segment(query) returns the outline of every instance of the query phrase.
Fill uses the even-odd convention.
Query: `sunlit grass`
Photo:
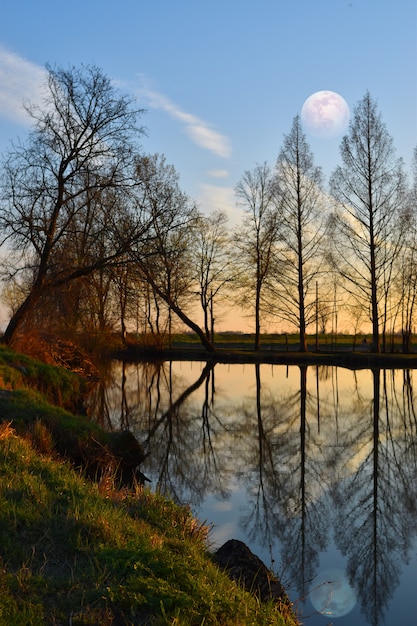
[[[35,389],[51,402],[72,409],[77,404],[81,391],[80,378],[70,371],[62,367],[55,367],[29,357],[23,354],[17,353],[6,346],[0,344],[0,388],[9,390],[25,388]]]
[[[195,521],[189,510],[177,506],[160,496],[138,488],[134,490],[100,492],[100,487],[85,480],[65,463],[37,454],[29,442],[16,435],[9,423],[4,422],[0,431],[0,535],[1,556],[0,577],[0,624],[10,626],[25,624],[142,624],[151,616],[154,624],[275,624],[281,626],[295,623],[293,619],[284,620],[274,605],[261,603],[238,587],[213,564],[207,555],[206,538],[207,528]]]

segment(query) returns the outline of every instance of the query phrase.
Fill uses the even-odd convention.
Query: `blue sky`
[[[226,208],[238,219],[233,190],[244,171],[263,161],[274,164],[285,134],[289,132],[295,115],[299,114],[306,98],[317,90],[332,90],[341,94],[352,108],[368,89],[377,102],[399,154],[409,168],[417,137],[417,7],[415,0],[213,0],[206,2],[195,0],[73,0],[70,4],[51,0],[16,0],[3,2],[0,26],[0,151],[4,152],[10,139],[25,135],[27,128],[20,106],[22,99],[36,100],[46,64],[67,66],[93,63],[100,67],[125,90],[137,96],[139,105],[147,110],[143,120],[149,135],[142,140],[145,152],[162,152],[178,171],[182,188],[205,210]],[[328,177],[339,161],[339,139],[318,139],[307,135],[317,163]]]

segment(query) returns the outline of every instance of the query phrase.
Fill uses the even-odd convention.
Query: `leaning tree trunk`
[[[33,289],[12,316],[4,333],[3,340],[7,345],[11,345],[18,331],[30,312],[41,298],[41,290]]]
[[[185,314],[183,310],[177,305],[173,301],[169,295],[168,295],[156,284],[143,265],[140,265],[146,277],[153,289],[155,293],[161,297],[175,314],[192,330],[196,333],[205,349],[210,352],[214,352],[215,350],[214,346],[210,340],[206,336],[203,330]]]

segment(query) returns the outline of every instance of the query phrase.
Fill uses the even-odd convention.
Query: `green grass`
[[[11,427],[3,423],[0,439],[0,540],[1,552],[0,575],[0,624],[6,626],[58,624],[88,625],[123,624],[272,624],[283,626],[296,623],[288,616],[286,621],[272,604],[262,604],[230,581],[209,559],[205,542],[206,529],[194,519],[188,509],[179,507],[157,495],[141,489],[135,491],[105,490],[81,477],[66,464],[38,454],[28,442],[16,435]]]
[[[298,623],[286,607],[262,603],[234,583],[214,565],[208,551],[207,528],[194,519],[189,510],[147,490],[118,488],[113,475],[108,475],[98,483],[91,482],[63,457],[62,449],[105,436],[97,427],[53,404],[40,393],[31,388],[42,365],[0,349],[3,385],[7,379],[7,389],[0,389],[0,626],[126,626],[144,624],[190,626],[241,626],[250,625],[293,626]],[[43,380],[48,388],[53,378],[52,373],[46,368]],[[59,370],[56,374],[59,385],[64,373]]]
[[[37,390],[52,403],[73,410],[79,402],[82,386],[80,378],[75,374],[65,368],[52,366],[15,352],[4,345],[0,345],[0,388],[12,390],[24,388]]]
[[[215,334],[214,344],[219,353],[240,354],[241,358],[248,354],[259,355],[267,361],[271,358],[297,353],[299,349],[299,335],[295,333],[280,333],[260,334],[260,350],[257,354],[254,350],[255,340],[254,334],[246,333],[225,332]],[[313,356],[326,354],[333,355],[345,355],[350,353],[356,355],[369,355],[372,336],[363,334],[353,335],[342,333],[337,334],[332,333],[320,334],[316,337],[315,333],[309,333],[307,337],[308,352],[302,354]],[[172,336],[172,347],[180,351],[185,359],[184,352],[189,351],[190,357],[202,347],[198,337],[190,333],[177,333]],[[408,354],[403,354],[402,336],[398,334],[393,336],[387,336],[384,351],[381,338],[381,353],[374,356],[378,358],[398,356],[407,359],[410,356],[415,356],[416,352]],[[366,344],[362,343],[366,338]]]
[[[251,333],[230,332],[215,333],[214,344],[217,348],[224,349],[230,349],[253,350],[255,341],[255,335]],[[299,344],[299,335],[295,333],[272,333],[268,334],[261,334],[260,339],[260,349],[274,349],[282,351],[298,348]],[[318,337],[318,346],[323,350],[329,349],[333,350],[351,348],[360,346],[363,336],[357,337],[350,335],[338,334],[337,336],[330,334],[320,334]],[[195,335],[191,333],[174,333],[172,337],[172,347],[183,348],[201,348],[201,344],[199,338]],[[315,350],[316,340],[316,336],[310,333],[307,337],[308,344],[311,350]]]

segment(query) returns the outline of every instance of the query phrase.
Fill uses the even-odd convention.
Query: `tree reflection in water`
[[[333,491],[336,515],[336,540],[343,554],[347,556],[347,570],[350,581],[354,584],[361,599],[364,612],[370,624],[382,623],[385,610],[399,582],[402,563],[407,560],[416,531],[416,454],[406,462],[406,452],[416,435],[415,427],[411,441],[400,427],[396,386],[392,385],[390,392],[387,387],[387,377],[393,376],[393,372],[372,370],[373,396],[370,402],[364,402],[356,423],[363,426],[350,433],[350,441],[346,443],[359,452],[354,474],[341,471],[341,477]],[[384,382],[381,390],[381,376]]]
[[[152,485],[179,501],[199,508],[210,495],[226,502],[237,489],[244,493],[245,507],[238,514],[242,535],[252,548],[270,552],[285,571],[285,579],[294,597],[304,598],[319,572],[321,559],[332,539],[345,560],[346,574],[361,606],[362,616],[355,617],[355,624],[382,625],[388,611],[396,612],[391,600],[399,583],[404,565],[412,556],[417,533],[417,419],[414,407],[413,371],[395,370],[351,371],[330,367],[250,365],[218,365],[199,363],[149,363],[129,364],[112,362],[101,382],[88,398],[89,413],[107,428],[130,428],[149,452],[145,473],[152,477]],[[307,623],[324,624],[311,618]]]

